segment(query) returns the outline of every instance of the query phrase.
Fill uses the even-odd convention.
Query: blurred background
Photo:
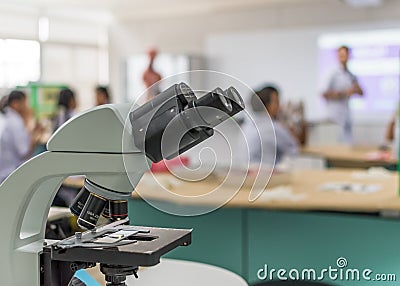
[[[360,268],[371,267],[384,273],[398,273],[400,252],[398,247],[400,207],[398,176],[398,119],[400,64],[400,0],[83,0],[0,0],[0,183],[25,160],[44,150],[47,140],[66,121],[83,111],[102,104],[128,102],[145,102],[173,83],[167,78],[177,73],[207,69],[227,74],[236,79],[238,88],[262,136],[249,130],[243,137],[236,127],[247,130],[249,118],[241,114],[221,125],[220,132],[205,144],[215,152],[202,152],[203,162],[237,167],[241,162],[281,163],[281,169],[247,168],[243,174],[250,186],[259,174],[270,181],[269,188],[256,203],[249,203],[247,193],[233,200],[232,208],[227,207],[200,217],[173,217],[156,211],[143,202],[135,200],[132,215],[138,225],[152,225],[196,229],[196,241],[189,252],[178,253],[172,257],[203,262],[223,267],[241,275],[250,283],[259,282],[255,274],[266,258],[278,265],[327,267],[342,254]],[[161,174],[161,179],[170,189],[195,190],[208,190],[221,181],[217,173],[210,182],[183,183],[169,174]],[[53,205],[68,206],[82,186],[84,180],[80,176],[64,184]],[[205,146],[201,144],[179,158],[176,166],[198,164],[198,153]],[[210,76],[195,84],[189,74],[182,78],[191,86],[212,86],[223,85],[219,78]],[[152,184],[145,175],[140,188],[158,191],[160,183]],[[154,173],[168,173],[162,162],[151,167]],[[174,210],[183,208],[179,201],[170,203]],[[398,220],[377,220],[380,216],[394,217]],[[259,158],[261,151],[270,159],[266,162]],[[330,104],[336,106],[336,115],[331,115]],[[247,140],[249,149],[243,149],[243,138]],[[49,228],[58,238],[57,227]],[[240,159],[249,150],[247,160]],[[154,87],[162,79],[168,79]],[[242,189],[250,191],[245,184]]]
[[[75,91],[79,110],[84,110],[95,105],[94,85],[109,85],[113,102],[122,102],[136,99],[146,89],[141,77],[149,62],[148,51],[153,48],[158,51],[153,67],[163,77],[192,69],[210,69],[230,74],[256,90],[266,83],[279,84],[283,102],[303,102],[307,122],[313,126],[323,123],[326,118],[325,102],[321,95],[323,84],[336,59],[336,48],[344,44],[353,48],[349,66],[366,93],[363,99],[353,98],[350,104],[353,110],[353,130],[355,143],[381,144],[384,140],[385,128],[396,109],[398,96],[400,29],[400,1],[390,0],[202,0],[146,1],[142,0],[96,1],[57,0],[53,1],[34,0],[0,1],[0,94],[4,95],[16,86],[25,86],[32,82],[50,86],[43,91],[45,96],[31,101],[36,109],[47,109],[41,105],[51,104],[51,88],[67,86]],[[310,134],[311,143],[323,141],[316,126]]]

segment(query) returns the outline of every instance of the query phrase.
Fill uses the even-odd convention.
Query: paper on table
[[[274,188],[268,189],[266,189],[259,198],[259,200],[268,201],[299,201],[305,199],[306,195],[307,194],[297,194],[293,193],[293,191],[291,187],[287,186],[279,186]]]
[[[326,191],[345,192],[349,192],[365,194],[373,193],[379,191],[381,188],[381,186],[376,184],[363,184],[359,183],[339,182],[330,182],[322,185],[317,189],[320,191]]]
[[[358,179],[386,179],[390,177],[391,172],[386,169],[382,167],[372,167],[365,171],[363,170],[357,171],[353,171],[352,173],[352,177]]]

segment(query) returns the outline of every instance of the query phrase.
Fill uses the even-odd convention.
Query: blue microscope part
[[[77,271],[76,272],[74,276],[75,277],[82,281],[85,285],[90,286],[101,286],[93,277],[86,272],[86,270],[82,269]]]

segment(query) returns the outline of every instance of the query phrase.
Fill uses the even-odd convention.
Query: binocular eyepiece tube
[[[234,87],[230,87],[224,90],[218,87],[198,99],[194,92],[189,86],[184,83],[180,83],[174,85],[157,95],[150,101],[132,111],[129,115],[132,127],[133,139],[136,146],[146,154],[148,158],[157,163],[163,159],[171,159],[191,148],[213,135],[213,128],[224,121],[241,111],[245,108],[244,102],[239,93]]]

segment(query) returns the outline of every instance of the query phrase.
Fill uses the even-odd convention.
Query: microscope
[[[99,264],[108,285],[125,285],[126,275],[136,275],[139,266],[152,266],[158,264],[161,256],[179,246],[185,246],[191,244],[191,230],[148,227],[129,225],[128,204],[132,192],[144,173],[149,169],[151,163],[173,158],[212,136],[214,127],[244,109],[244,103],[236,89],[231,87],[225,90],[217,88],[198,98],[190,87],[183,82],[170,87],[145,104],[131,108],[132,104],[103,105],[76,116],[63,125],[48,142],[47,151],[29,160],[12,173],[0,186],[0,215],[3,219],[0,248],[0,269],[2,285],[30,286],[58,286],[75,285],[70,282],[75,271]],[[59,241],[45,239],[45,225],[52,201],[65,178],[73,175],[85,175],[84,186],[70,206],[71,212],[78,217],[78,224],[88,231],[75,233],[72,237]],[[108,217],[110,223],[98,225],[100,216]]]

